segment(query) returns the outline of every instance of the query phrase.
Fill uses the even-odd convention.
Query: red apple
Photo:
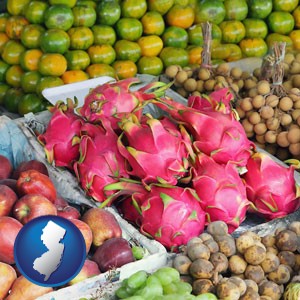
[[[16,279],[17,278],[17,274],[15,270],[11,265],[1,262],[0,263],[0,299],[4,299],[7,295],[13,283]]]
[[[79,210],[72,206],[68,205],[69,206],[61,207],[57,207],[56,205],[57,211],[57,215],[63,217],[67,219],[79,219],[81,215],[80,214]]]
[[[25,224],[31,220],[37,217],[45,215],[57,215],[57,210],[54,204],[44,196],[39,194],[27,194],[18,199],[15,204],[12,210],[12,213],[15,218],[23,224]]]
[[[57,194],[56,200],[55,198],[54,203],[57,208],[60,207],[64,207],[69,205],[67,201],[68,200],[66,200],[62,197],[58,195]]]
[[[10,177],[12,173],[13,169],[12,163],[10,161],[6,156],[0,154],[0,179],[5,179]]]
[[[9,187],[5,185],[1,185],[0,183],[0,216],[6,216],[10,215],[12,208],[14,204],[17,200],[18,198],[15,192]]]
[[[135,260],[131,247],[128,241],[120,236],[116,238],[111,238],[107,240],[101,245],[98,247],[92,257],[92,260],[96,262],[100,268],[101,272],[105,272],[111,269],[120,267]]]
[[[7,216],[3,216],[1,217],[0,218],[0,261],[9,264],[14,264],[15,260],[14,259],[14,245],[16,237],[23,225],[17,220],[15,218]]]
[[[19,176],[17,180],[17,188],[19,196],[22,196],[28,194],[40,194],[44,196],[54,203],[55,199],[57,198],[57,194],[56,189],[53,182],[52,181],[49,177],[35,170],[29,170],[27,171],[23,171]]]
[[[8,186],[17,194],[18,193],[17,190],[17,184],[16,186],[17,181],[16,179],[8,178],[4,179],[2,179],[0,180],[0,184]]]
[[[87,259],[86,259],[83,266],[81,270],[68,284],[68,285],[72,285],[91,277],[101,274],[101,272],[99,268],[97,263],[91,260]]]
[[[11,288],[11,291],[9,295],[5,300],[33,300],[54,290],[52,287],[46,287],[38,285],[33,283],[27,279],[22,275],[21,274],[14,282]]]
[[[31,170],[36,170],[46,175],[47,176],[49,176],[49,173],[47,167],[43,162],[33,159],[34,160],[25,161],[21,162],[15,169],[13,172],[11,177],[17,180],[21,172]]]
[[[90,249],[92,244],[93,236],[92,231],[88,224],[87,224],[81,220],[77,219],[70,219],[71,222],[79,229],[83,236],[85,241],[86,247],[86,253],[88,253]]]
[[[120,225],[115,217],[112,213],[107,210],[100,208],[89,208],[82,216],[81,220],[88,224],[92,231],[93,235],[93,246],[98,247],[106,240],[113,237],[122,237],[122,230]]]

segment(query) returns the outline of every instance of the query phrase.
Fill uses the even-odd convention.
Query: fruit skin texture
[[[14,191],[13,190],[13,189],[6,185],[0,184],[0,216],[7,216],[9,215],[14,204],[17,201],[18,197]]]
[[[285,167],[279,164],[268,155],[265,153],[258,152],[250,157],[246,166],[248,171],[242,176],[245,182],[248,199],[255,205],[253,211],[269,220],[282,217],[297,210],[300,205],[299,199],[300,195],[300,187],[296,184],[294,176],[294,166],[292,165],[288,168]]]
[[[4,179],[9,178],[12,173],[13,169],[12,163],[10,161],[6,156],[2,155],[0,155],[0,179]]]
[[[97,263],[89,259],[86,259],[82,268],[78,274],[69,282],[68,281],[68,285],[72,285],[91,277],[101,274],[101,272],[99,268]]]
[[[90,208],[82,216],[81,220],[89,225],[92,231],[93,235],[93,240],[92,244],[96,247],[100,246],[104,241],[113,237],[121,237],[122,233],[122,229],[121,229],[120,225],[114,215],[110,212],[106,210],[99,208]]]
[[[14,256],[14,243],[17,235],[23,226],[19,221],[12,217],[7,216],[3,216],[1,217],[0,218],[0,261],[9,264],[13,264],[15,263]]]
[[[114,237],[107,240],[101,245],[98,247],[92,257],[92,260],[96,262],[100,268],[101,272],[105,272],[111,269],[120,267],[135,260],[129,243],[127,240],[121,237]]]
[[[55,200],[57,195],[56,189],[51,179],[47,176],[35,170],[29,170],[21,173],[17,181],[17,185],[18,193],[21,196],[28,194],[38,194],[42,195],[48,199],[50,201],[54,203]]]
[[[15,270],[11,265],[1,262],[0,263],[0,287],[1,285],[0,294],[0,299],[4,299],[7,295],[13,283],[17,277],[16,271]]]
[[[57,215],[57,210],[55,206],[52,202],[42,195],[38,194],[27,194],[18,199],[15,204],[12,211],[13,216],[19,221],[23,224],[25,224],[37,217],[47,215]]]
[[[93,239],[93,235],[92,230],[88,224],[83,221],[79,219],[70,219],[70,220],[81,232],[84,238],[86,246],[86,253],[88,253],[91,247]]]
[[[32,169],[44,174],[44,175],[49,176],[48,170],[46,165],[42,162],[34,159],[33,160],[25,161],[21,162],[14,170],[11,178],[18,179],[19,176],[21,172],[25,171],[32,170]]]
[[[21,300],[19,299],[33,300],[40,296],[41,296],[54,290],[53,289],[52,287],[44,287],[33,283],[27,279],[22,275],[20,275],[14,282],[12,286],[11,291],[9,295],[5,300]]]
[[[206,224],[218,220],[226,222],[230,233],[234,231],[245,220],[247,211],[250,204],[247,198],[246,189],[235,165],[229,162],[226,164],[218,164],[210,157],[204,154],[198,154],[195,165],[193,169],[194,174],[192,181],[194,187],[200,199],[201,199],[200,204],[202,208],[206,213]]]
[[[44,147],[47,159],[50,165],[54,163],[56,167],[66,167],[72,169],[73,164],[79,157],[79,142],[80,130],[83,123],[83,119],[75,114],[74,110],[77,104],[70,99],[68,99],[66,104],[62,101],[58,101],[55,106],[49,109],[52,115],[45,132],[38,136],[38,140]]]

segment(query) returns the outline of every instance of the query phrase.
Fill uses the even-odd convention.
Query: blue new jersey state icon
[[[83,236],[79,229],[70,221],[62,217],[56,216],[48,215],[35,218],[24,225],[17,235],[14,246],[14,255],[17,267],[21,274],[34,283],[43,286],[54,287],[64,285],[75,277],[80,271],[84,263],[86,256],[86,248]]]

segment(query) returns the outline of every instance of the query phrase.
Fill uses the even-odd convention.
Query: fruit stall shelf
[[[143,236],[131,225],[126,221],[112,208],[107,208],[113,211],[124,229],[124,233],[129,238],[133,236],[144,246],[149,250],[150,255],[141,260],[120,268],[120,272],[114,281],[111,273],[102,274],[79,283],[74,286],[61,289],[38,298],[39,300],[70,299],[90,298],[101,299],[116,299],[113,295],[121,280],[129,276],[135,271],[142,269],[151,272],[163,265],[169,264],[173,254],[167,253],[162,245]],[[17,126],[22,133],[23,138],[28,142],[31,152],[25,151],[27,155],[35,157],[40,160],[46,162],[44,150],[34,134],[34,130],[41,131],[45,128],[51,116],[49,112],[45,111],[37,114],[30,113],[22,118],[13,119],[13,124]],[[48,164],[50,176],[58,187],[58,192],[75,204],[83,204],[89,206],[95,206],[95,203],[88,199],[81,188],[80,188],[76,179],[69,171],[53,167]],[[248,215],[246,219],[234,233],[236,237],[247,229],[255,232],[262,236],[272,232],[277,228],[300,219],[300,208],[297,211],[285,217],[268,222],[258,216]],[[110,80],[110,78],[100,78],[93,80],[74,84],[70,84],[69,91],[66,96],[66,89],[52,88],[45,91],[45,96],[50,102],[54,103],[58,100],[77,97],[80,103],[87,91],[98,83],[103,83]],[[168,89],[166,94],[175,100],[182,103],[186,103],[186,99],[181,96],[171,89]],[[141,76],[142,84],[157,80],[158,77],[146,76]],[[300,184],[300,175],[296,172],[295,177],[298,184]],[[285,164],[283,162],[274,157],[273,158],[281,164]],[[154,111],[149,107],[151,113],[159,113],[158,111]],[[259,151],[265,151],[260,148]]]

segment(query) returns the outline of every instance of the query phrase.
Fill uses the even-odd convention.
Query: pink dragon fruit
[[[250,158],[246,166],[248,171],[242,175],[245,183],[248,199],[253,203],[255,207],[252,211],[264,217],[269,220],[282,217],[297,210],[300,206],[300,188],[295,181],[294,174],[295,170],[295,166],[292,165],[289,167],[284,166],[275,161],[270,155],[262,152],[255,152]]]
[[[206,213],[206,219],[207,223],[218,220],[224,221],[228,224],[229,232],[233,232],[245,219],[247,210],[250,204],[246,195],[246,189],[235,165],[229,162],[226,164],[218,164],[210,157],[204,154],[198,154],[196,158],[196,162],[193,168],[193,175],[192,184],[200,199],[200,204],[202,208]]]
[[[82,128],[82,137],[79,145],[80,153],[80,157],[78,161],[74,163],[73,167],[76,175],[82,187],[86,192],[90,196],[96,201],[103,202],[109,199],[108,196],[113,193],[112,191],[107,193],[104,192],[104,187],[108,184],[115,182],[122,177],[129,177],[125,169],[125,159],[122,157],[117,148],[117,141],[118,137],[110,125],[110,121],[104,117],[102,120],[102,125],[98,124],[97,125],[89,123],[84,124]],[[105,202],[105,205],[111,205],[111,202]]]
[[[107,117],[111,121],[113,130],[118,129],[118,123],[122,117],[126,116],[129,113],[135,113],[139,119],[142,115],[142,110],[147,100],[151,99],[164,94],[165,89],[169,86],[161,82],[152,82],[135,91],[130,90],[131,86],[141,82],[137,77],[133,77],[113,82],[115,83],[110,82],[96,87],[91,90],[84,100],[84,105],[78,109],[78,113],[91,122],[96,122],[103,116]]]
[[[67,105],[62,101],[58,101],[55,106],[49,109],[52,114],[50,121],[45,132],[38,136],[38,140],[44,147],[47,159],[50,164],[54,163],[56,167],[65,167],[72,169],[73,162],[79,158],[79,151],[80,131],[84,121],[81,117],[75,114],[74,110],[77,104],[76,98],[74,102],[70,99],[67,99]]]
[[[194,141],[193,145],[196,150],[204,153],[212,157],[216,162],[225,164],[230,161],[241,167],[245,166],[255,146],[247,137],[243,127],[239,121],[235,117],[234,113],[225,113],[211,109],[198,110],[192,107],[188,107],[173,100],[165,97],[165,98],[156,99],[152,102],[168,112],[171,117],[177,122],[184,125],[191,134],[192,134]]]
[[[197,236],[203,232],[205,223],[205,214],[199,204],[199,199],[196,193],[193,189],[176,186],[165,186],[153,185],[147,195],[139,194],[135,197],[142,196],[144,200],[140,207],[142,216],[140,231],[144,234],[153,238],[161,243],[168,249],[175,251],[179,246],[184,245],[193,237]]]
[[[180,131],[171,121],[166,118],[161,120],[146,116],[143,118],[141,124],[133,114],[131,118],[123,120],[121,127],[123,131],[118,140],[118,148],[121,154],[125,157],[128,162],[127,173],[140,179],[146,184],[157,182],[173,184],[176,185],[178,180],[186,175],[189,167],[189,163],[188,159],[190,155],[191,141],[189,136],[182,126]]]
[[[189,96],[188,99],[188,106],[196,109],[200,111],[218,111],[222,112],[226,114],[229,114],[233,112],[233,107],[232,109],[231,103],[234,99],[233,95],[228,88],[222,88],[217,90],[210,93],[209,96],[203,94],[202,96],[194,95]]]

